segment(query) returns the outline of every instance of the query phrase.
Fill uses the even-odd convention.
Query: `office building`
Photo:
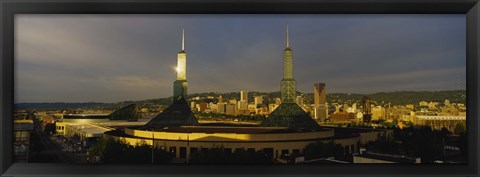
[[[238,105],[238,110],[243,110],[241,111],[246,110],[248,110],[248,104],[246,100],[242,100],[238,101],[237,107]]]
[[[325,105],[327,104],[326,97],[326,84],[324,83],[314,83],[314,105],[316,106]]]
[[[372,119],[371,102],[370,98],[366,96],[364,96],[363,98],[362,96],[363,116],[363,121],[366,122],[370,122]]]
[[[300,95],[296,97],[296,102],[299,106],[303,106],[303,97]]]
[[[246,91],[241,91],[240,94],[240,101],[246,101],[248,104],[248,92]]]
[[[255,96],[254,99],[254,103],[256,106],[259,105],[263,104],[263,97],[261,96]]]
[[[313,114],[314,118],[320,121],[323,121],[328,118],[328,107],[326,99],[326,84],[324,83],[314,83],[314,91],[313,89],[314,97],[314,107]]]
[[[225,103],[221,102],[223,103],[218,103],[217,105],[218,109],[217,107],[218,110],[218,113],[226,113],[226,103]]]
[[[220,95],[218,98],[217,104],[218,103],[223,103],[223,97]]]

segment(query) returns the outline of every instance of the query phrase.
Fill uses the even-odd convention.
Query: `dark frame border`
[[[478,138],[480,89],[478,83],[480,74],[479,70],[480,44],[480,5],[479,0],[302,0],[298,1],[290,0],[248,0],[244,1],[236,0],[162,0],[131,1],[127,0],[90,0],[86,1],[74,0],[2,0],[0,4],[1,19],[0,24],[1,33],[0,87],[0,175],[5,176],[109,176],[113,175],[124,176],[211,176],[215,175],[228,176],[328,176],[437,176],[479,176],[479,142]],[[293,14],[297,13],[334,14],[466,14],[467,36],[467,118],[468,146],[469,156],[467,165],[455,164],[427,164],[417,165],[399,164],[395,165],[383,164],[333,165],[329,164],[292,166],[280,165],[165,165],[156,166],[146,165],[85,165],[63,164],[31,164],[13,163],[13,125],[14,71],[14,14],[152,14],[150,13],[171,14],[196,14],[200,13],[217,14],[229,13],[234,14],[271,14],[276,13]]]

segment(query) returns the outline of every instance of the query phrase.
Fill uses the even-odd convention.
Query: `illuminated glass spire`
[[[295,102],[296,92],[296,81],[294,80],[293,71],[293,52],[290,48],[289,33],[288,29],[288,25],[287,23],[286,30],[286,47],[283,52],[284,64],[283,74],[283,78],[281,82],[281,96],[282,102],[289,103],[293,103]]]
[[[182,49],[177,55],[177,67],[175,68],[177,73],[177,79],[174,83],[174,92],[173,96],[174,100],[178,100],[181,97],[185,97],[187,94],[188,84],[186,76],[186,61],[185,42],[185,36],[184,29],[182,29]]]

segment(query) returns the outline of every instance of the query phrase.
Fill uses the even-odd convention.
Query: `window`
[[[190,155],[194,154],[194,153],[198,152],[198,148],[196,148],[192,147],[191,149],[190,147]]]
[[[247,151],[250,155],[254,155],[255,153],[255,149],[253,148],[248,148]]]
[[[169,151],[173,157],[176,157],[176,148],[177,147],[173,146],[169,148]]]
[[[186,158],[186,152],[187,148],[185,147],[180,147],[180,158]]]
[[[300,154],[300,150],[298,149],[293,149],[293,150],[292,154],[295,155],[299,155]]]
[[[230,148],[224,148],[224,153],[227,155],[231,155],[232,153],[232,149]]]

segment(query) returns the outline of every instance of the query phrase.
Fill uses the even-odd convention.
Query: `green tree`
[[[465,133],[465,126],[461,123],[457,123],[454,129],[454,133],[458,135]]]
[[[422,162],[432,162],[436,160],[440,160],[444,158],[443,153],[444,140],[449,132],[433,130],[429,127],[424,126],[424,127],[413,128],[413,127],[406,128],[401,130],[397,128],[394,129],[395,134],[394,141],[390,141],[386,138],[380,137],[374,142],[367,144],[367,150],[372,151],[383,153],[394,154],[398,154],[415,157],[420,157],[422,160]],[[394,142],[401,142],[398,144]]]
[[[317,142],[309,144],[305,147],[304,154],[306,159],[314,159],[332,157],[336,157],[343,156],[344,154],[344,149],[342,145],[338,144],[336,144],[332,141],[328,143],[321,142]]]
[[[189,162],[192,163],[213,163],[217,164],[224,163],[271,163],[272,161],[271,157],[268,157],[263,151],[249,152],[244,149],[237,149],[232,153],[226,153],[224,147],[217,147],[215,148],[211,148],[206,151],[197,151],[191,154]]]
[[[467,136],[465,132],[460,134],[457,140],[457,145],[459,148],[462,155],[466,158],[467,158]]]
[[[129,145],[123,141],[116,140],[111,137],[105,137],[89,148],[89,156],[93,157],[98,156],[106,163],[152,163],[152,147],[144,142],[137,143],[136,146]],[[171,161],[171,155],[166,151],[157,148],[153,150],[154,154],[154,163],[167,163]]]

